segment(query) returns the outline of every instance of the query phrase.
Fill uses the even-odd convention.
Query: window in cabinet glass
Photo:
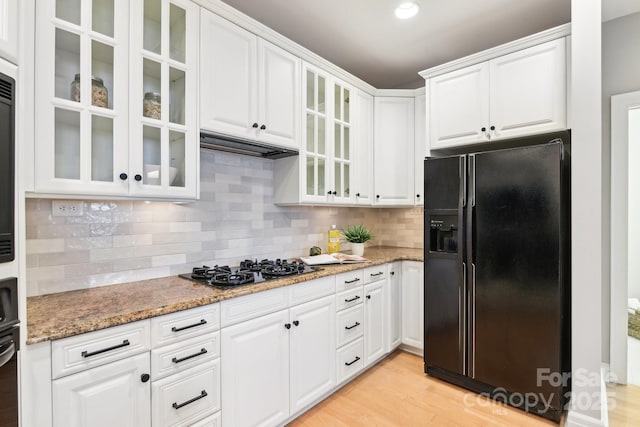
[[[91,157],[91,179],[94,181],[100,181],[109,182],[113,181],[113,119],[96,115],[92,115],[92,122]]]
[[[185,63],[185,54],[186,46],[185,42],[186,36],[186,11],[183,9],[173,4],[170,4],[170,33],[169,37],[170,51],[170,58],[181,63]]]
[[[77,25],[81,25],[81,0],[56,0],[56,17],[60,19]]]
[[[100,33],[109,37],[114,37],[114,0],[93,0],[92,7],[92,27],[93,31]]]
[[[149,118],[159,120],[162,118],[161,76],[161,63],[145,58],[143,61],[143,92],[141,95],[141,102],[143,105],[143,115]]]
[[[76,34],[57,28],[55,31],[55,84],[54,95],[58,98],[80,102],[80,88],[79,84],[80,62],[80,36]],[[76,74],[78,77],[78,83],[76,83]]]
[[[161,16],[162,4],[161,0],[144,0],[143,44],[143,48],[148,51],[161,54]]]
[[[76,111],[67,110],[60,108],[55,108],[55,177],[66,179],[80,179],[80,112]]]
[[[161,185],[161,131],[159,128],[148,126],[143,126],[143,184],[148,185]]]
[[[112,109],[113,104],[113,81],[114,59],[114,47],[92,40],[92,63],[91,102],[93,106]]]
[[[170,131],[169,136],[170,173],[169,180],[169,186],[180,187],[185,187],[185,134],[180,132]]]
[[[169,118],[171,122],[185,125],[184,109],[185,103],[185,72],[181,70],[169,67],[170,81]]]

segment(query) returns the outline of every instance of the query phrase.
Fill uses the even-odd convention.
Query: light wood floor
[[[612,427],[640,426],[640,387],[629,385],[607,385],[608,396],[609,424]]]
[[[516,426],[523,427],[558,426],[551,422],[516,409],[504,406],[478,396],[465,390],[427,376],[423,372],[423,363],[422,358],[398,350],[386,359],[292,422],[290,426],[320,427],[391,426],[458,426],[462,427],[487,426]]]

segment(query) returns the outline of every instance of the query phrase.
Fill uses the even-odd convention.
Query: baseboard
[[[579,412],[570,409],[564,426],[569,427],[609,427],[608,418],[608,399],[605,378],[609,378],[609,368],[607,364],[602,364],[601,369],[600,396],[600,415],[599,419],[585,415]]]

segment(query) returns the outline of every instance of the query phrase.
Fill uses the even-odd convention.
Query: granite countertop
[[[392,247],[373,247],[366,249],[365,256],[372,263],[330,265],[322,266],[321,270],[299,276],[291,276],[275,280],[228,290],[222,290],[197,283],[175,276],[59,293],[27,298],[27,344],[33,344],[49,340],[54,340],[158,316],[213,303],[228,299],[354,270],[401,260],[423,261],[423,249]]]

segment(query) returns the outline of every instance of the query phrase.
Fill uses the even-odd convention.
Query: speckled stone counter
[[[328,265],[324,266],[318,271],[298,276],[292,276],[253,285],[248,285],[229,290],[222,290],[197,283],[175,276],[46,295],[27,298],[27,344],[33,344],[49,340],[54,340],[200,306],[224,300],[362,268],[403,260],[423,261],[423,249],[387,247],[366,248],[364,255],[371,263]]]

